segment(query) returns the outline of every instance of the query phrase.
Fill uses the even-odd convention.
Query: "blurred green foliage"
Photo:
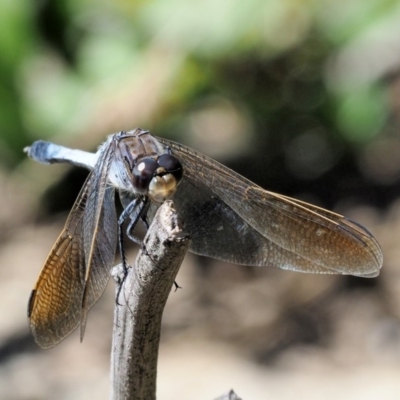
[[[160,135],[169,135],[190,143],[190,135],[207,136],[206,130],[215,126],[215,136],[222,134],[227,125],[238,136],[260,144],[254,153],[271,163],[279,153],[287,168],[302,177],[315,178],[334,167],[345,153],[354,153],[387,134],[388,120],[399,126],[399,117],[391,118],[395,110],[388,95],[395,79],[386,79],[400,65],[400,2],[387,0],[320,1],[276,0],[205,0],[200,2],[152,0],[143,1],[44,0],[33,2],[21,0],[1,0],[0,9],[0,162],[9,167],[15,166],[24,156],[21,149],[37,138],[50,138],[54,135],[88,138],[85,132],[101,128],[101,135],[141,125]],[[251,145],[244,140],[237,140],[244,149]],[[142,113],[140,107],[150,104]]]

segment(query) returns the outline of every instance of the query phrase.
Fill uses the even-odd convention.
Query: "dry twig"
[[[137,258],[134,266],[128,269],[128,274],[122,283],[122,287],[118,301],[123,305],[116,305],[114,316],[114,326],[111,363],[112,399],[122,399],[151,400],[156,398],[156,382],[158,353],[162,315],[165,304],[184,256],[188,248],[190,240],[182,231],[176,212],[172,207],[172,201],[167,201],[159,209],[153,221],[143,242],[144,246]],[[121,282],[121,273],[123,273],[121,266],[116,266],[113,271],[113,275],[117,282]]]

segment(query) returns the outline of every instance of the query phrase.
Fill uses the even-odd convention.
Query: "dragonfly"
[[[105,290],[118,246],[123,262],[126,266],[122,237],[125,231],[130,239],[138,241],[133,231],[139,220],[148,226],[159,206],[167,199],[172,199],[175,207],[184,224],[184,230],[192,237],[190,250],[194,253],[242,265],[275,267],[287,270],[308,273],[353,275],[359,277],[373,278],[378,275],[383,262],[382,248],[369,231],[346,217],[299,200],[265,190],[218,162],[188,147],[170,140],[151,135],[149,131],[138,128],[110,135],[96,153],[74,150],[45,141],[37,141],[25,150],[29,157],[41,163],[71,163],[91,170],[74,204],[61,233],[48,255],[29,300],[28,317],[31,330],[36,341],[43,348],[53,347],[80,326],[82,341],[88,312]],[[115,199],[117,189],[124,211],[117,217]]]

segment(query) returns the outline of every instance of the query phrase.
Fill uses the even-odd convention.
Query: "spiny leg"
[[[118,241],[121,258],[123,269],[123,278],[120,284],[117,295],[116,299],[116,303],[119,304],[118,300],[122,287],[122,285],[126,277],[127,273],[127,265],[128,265],[125,252],[124,243],[123,225],[127,218],[130,217],[131,221],[128,228],[133,230],[137,222],[145,210],[148,199],[145,197],[137,197],[126,207],[120,216],[118,220]],[[130,235],[128,236],[132,239]]]

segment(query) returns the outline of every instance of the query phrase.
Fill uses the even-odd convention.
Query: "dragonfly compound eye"
[[[150,183],[148,193],[153,200],[157,202],[162,202],[170,197],[174,194],[179,183],[183,175],[182,165],[177,158],[169,154],[163,154],[157,159],[158,167],[154,177],[153,178]]]
[[[148,192],[150,183],[156,173],[157,169],[159,166],[155,160],[151,158],[145,158],[139,162],[135,165],[132,172],[133,176],[133,185],[135,189],[138,193],[142,193],[144,194]]]
[[[183,174],[183,169],[181,164],[179,160],[174,156],[170,154],[162,154],[158,159],[158,163],[160,167],[164,168],[166,172],[172,174],[178,183],[179,183],[182,178]]]

